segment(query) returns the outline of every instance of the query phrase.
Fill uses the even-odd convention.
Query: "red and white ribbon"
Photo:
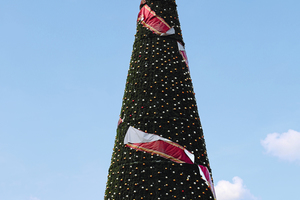
[[[187,56],[184,46],[179,42],[177,42],[179,51],[182,56],[182,57],[185,62],[188,68],[189,66]]]
[[[118,121],[118,127],[122,122],[123,124],[123,122],[125,118],[125,115],[122,120],[121,116]]]
[[[186,149],[180,145],[172,141],[157,135],[153,134],[146,133],[140,130],[134,128],[130,126],[125,136],[124,140],[124,144],[128,147],[141,151],[149,153],[153,153],[177,163],[181,163],[194,164],[198,165],[200,173],[202,177],[205,181],[208,186],[211,190],[216,199],[214,187],[209,171],[206,166],[195,164],[195,155],[190,152]]]
[[[146,3],[146,0],[141,0],[140,6],[141,5],[142,5]]]
[[[172,35],[170,34],[175,34],[175,32],[174,28],[169,26],[161,17],[157,16],[155,12],[151,10],[151,9],[148,5],[144,5],[141,9],[138,15],[138,20],[136,21],[140,21],[144,27],[145,27],[152,31],[152,32],[161,36]]]

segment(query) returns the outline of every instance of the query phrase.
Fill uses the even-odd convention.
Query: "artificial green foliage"
[[[190,199],[197,199],[206,200],[213,199],[213,195],[201,177],[197,165],[187,164],[179,164],[167,159],[125,147],[123,141],[129,125],[148,133],[154,133],[179,144],[194,154],[196,159],[196,163],[206,166],[211,171],[207,155],[206,148],[189,70],[178,49],[177,41],[183,42],[175,0],[147,0],[146,4],[170,25],[175,28],[176,34],[168,36],[158,36],[138,23],[125,89],[120,117],[125,120],[118,127],[108,176],[105,200],[136,200],[143,199],[147,200]]]

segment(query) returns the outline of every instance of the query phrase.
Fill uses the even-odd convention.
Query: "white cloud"
[[[292,130],[288,130],[288,132],[284,133],[281,134],[277,133],[268,134],[266,138],[262,140],[261,141],[262,146],[265,148],[267,153],[280,158],[281,159],[291,161],[300,161],[300,132],[299,132]]]
[[[242,179],[238,177],[234,177],[233,179],[233,183],[231,183],[228,181],[222,180],[218,182],[215,188],[216,192],[217,199],[220,200],[257,200],[257,198],[251,194],[249,190],[243,185],[243,181]]]

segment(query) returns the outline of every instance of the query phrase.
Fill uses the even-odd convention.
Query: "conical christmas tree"
[[[133,48],[123,101],[108,178],[105,196],[105,200],[136,200],[143,199],[147,200],[190,199],[197,199],[206,200],[215,199],[214,189],[206,148],[192,84],[178,17],[175,0],[142,0],[138,16],[137,31]]]

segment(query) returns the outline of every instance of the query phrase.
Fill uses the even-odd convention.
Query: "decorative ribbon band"
[[[146,0],[141,0],[140,6],[146,3]]]
[[[123,121],[123,119],[119,118],[118,123],[118,127]]]
[[[199,165],[195,163],[195,156],[190,152],[180,145],[172,141],[157,135],[153,134],[146,133],[130,126],[125,136],[124,140],[124,144],[128,147],[141,151],[149,153],[153,153],[177,163],[181,163],[194,164],[198,165],[199,170],[202,177],[205,181],[208,186],[211,190],[216,200],[214,186],[212,182],[210,174],[206,166]]]
[[[166,36],[168,35],[175,34],[175,32],[174,28],[169,26],[161,17],[157,16],[155,12],[151,10],[151,9],[146,3],[141,9],[138,15],[138,17],[137,21],[140,21],[142,25],[150,30],[154,33],[161,36]]]
[[[187,67],[189,67],[188,62],[187,55],[184,47],[181,43],[177,41],[179,51],[182,56],[184,61],[185,61]]]

